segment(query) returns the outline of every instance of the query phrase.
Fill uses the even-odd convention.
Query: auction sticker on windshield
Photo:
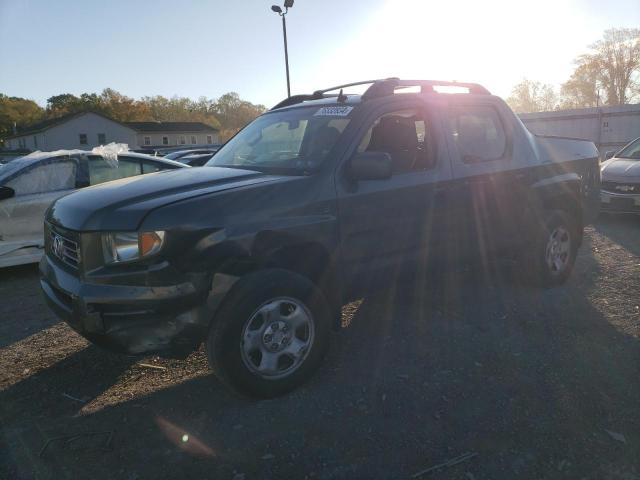
[[[318,110],[313,116],[348,116],[351,111],[353,110],[353,106],[336,106],[334,107],[323,107]]]

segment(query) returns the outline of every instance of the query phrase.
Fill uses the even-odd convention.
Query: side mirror
[[[351,180],[383,180],[392,177],[392,160],[389,154],[385,152],[364,152],[356,154],[351,160],[349,172]]]
[[[606,151],[605,154],[605,160],[607,160],[614,157],[616,153],[616,151]]]
[[[1,186],[0,189],[0,200],[11,198],[15,196],[15,192],[12,188],[5,186]]]

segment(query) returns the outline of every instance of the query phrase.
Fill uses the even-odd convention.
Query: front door
[[[47,209],[56,199],[73,191],[76,187],[77,175],[77,159],[48,159],[22,171],[15,177],[7,181],[6,186],[12,188],[15,192],[15,196],[11,198],[0,200],[0,265],[6,266],[37,261],[43,252],[44,244],[43,230],[45,213]]]
[[[426,257],[440,248],[443,238],[440,220],[443,214],[440,200],[447,181],[451,179],[451,169],[443,142],[436,141],[441,135],[440,126],[426,110],[425,105],[400,101],[372,114],[350,157],[361,152],[385,152],[390,155],[393,165],[393,177],[383,180],[360,180],[356,182],[344,178],[347,168],[339,170],[337,185],[338,189],[341,247],[345,278],[348,284],[368,287],[389,281],[393,282],[407,264],[419,265],[426,261]]]

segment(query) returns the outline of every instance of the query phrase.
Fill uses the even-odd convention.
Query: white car
[[[618,152],[607,152],[607,159],[601,165],[601,211],[608,213],[617,213],[640,214],[640,137],[631,142]]]
[[[38,262],[43,254],[44,242],[43,224],[45,211],[53,201],[80,188],[122,178],[164,170],[189,167],[181,163],[156,157],[128,152],[119,154],[116,161],[106,154],[102,155],[87,151],[58,151],[56,152],[37,152],[20,158],[0,167],[0,267],[4,267]]]

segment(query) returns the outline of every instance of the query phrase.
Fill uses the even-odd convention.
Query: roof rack
[[[371,84],[361,97],[363,101],[386,96],[393,95],[396,90],[404,88],[420,87],[420,93],[438,93],[434,87],[446,87],[463,88],[467,89],[469,94],[491,95],[489,91],[481,85],[476,83],[467,83],[452,81],[426,80],[402,80],[396,77],[392,77],[385,79],[371,80],[355,82],[336,86],[320,90],[316,90],[313,94],[307,94],[295,95],[287,98],[275,105],[272,110],[300,103],[306,101],[332,97],[336,97],[339,95],[328,95],[327,92],[344,89],[348,87]]]
[[[390,78],[385,80],[381,80],[373,84],[363,95],[363,100],[393,94],[397,89],[415,87],[420,87],[421,93],[438,93],[434,87],[450,87],[467,89],[469,94],[491,95],[489,91],[481,85],[476,83],[469,83],[453,81],[429,80],[402,80],[398,78]]]

